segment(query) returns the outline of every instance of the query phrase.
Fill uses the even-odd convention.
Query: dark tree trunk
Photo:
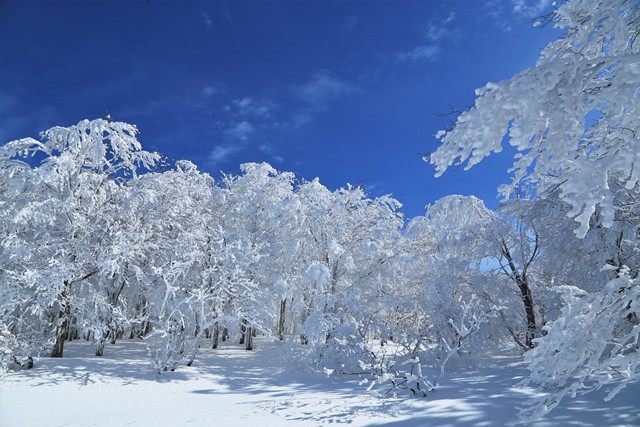
[[[63,290],[58,298],[59,310],[56,321],[58,322],[55,333],[56,337],[54,345],[52,350],[51,357],[57,358],[63,356],[64,342],[69,331],[70,316],[71,310],[69,299],[70,285],[68,281],[65,281]]]
[[[212,342],[212,349],[216,349],[218,348],[219,334],[219,327],[217,323],[213,325]]]
[[[286,298],[281,301],[280,306],[280,312],[278,324],[278,337],[280,341],[284,341],[285,328],[285,324],[286,302]]]
[[[529,348],[533,348],[534,346],[533,340],[536,336],[537,327],[533,301],[530,289],[526,276],[521,276],[518,281],[518,285],[523,303],[524,303],[527,322],[527,329],[525,341],[525,345]]]
[[[203,338],[203,334],[199,334],[201,335],[196,336],[195,343],[188,356],[188,361],[186,365],[189,367],[192,366],[198,351]]]
[[[56,333],[56,339],[52,350],[51,357],[55,358],[62,357],[63,354],[64,344],[66,332],[68,320],[64,319],[61,324],[57,326]]]
[[[253,341],[254,331],[252,327],[248,326],[244,329],[246,330],[245,335],[245,349],[248,350],[253,350]]]
[[[200,318],[198,313],[196,311],[195,314],[195,326],[194,337],[197,337],[200,333]]]
[[[240,335],[239,344],[241,345],[245,343],[246,336],[247,330],[246,324],[244,319],[243,319],[240,325],[241,337]]]
[[[503,240],[501,250],[507,261],[511,272],[511,276],[520,291],[520,296],[524,306],[527,325],[524,345],[530,349],[534,347],[533,339],[536,338],[537,326],[533,300],[526,272],[529,266],[534,259],[537,253],[538,243],[536,234],[536,245],[533,254],[529,260],[524,266],[521,273],[517,268],[508,247]]]

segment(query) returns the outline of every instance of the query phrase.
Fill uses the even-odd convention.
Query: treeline
[[[29,364],[35,354],[63,357],[65,341],[83,339],[93,342],[98,357],[105,351],[105,343],[125,339],[146,339],[157,370],[172,370],[192,363],[202,347],[214,348],[228,336],[252,349],[253,335],[298,342],[309,365],[342,374],[363,373],[424,395],[437,381],[416,374],[416,368],[452,362],[467,363],[500,349],[531,349],[544,333],[546,323],[557,318],[563,301],[555,290],[572,288],[574,293],[587,292],[618,276],[623,265],[632,265],[637,276],[638,256],[633,226],[622,219],[612,228],[593,227],[584,240],[575,236],[568,206],[554,197],[538,201],[514,200],[491,212],[475,197],[448,196],[429,206],[425,215],[405,223],[399,202],[388,196],[371,198],[360,188],[348,186],[331,192],[317,180],[298,182],[292,173],[279,172],[267,164],[243,164],[240,176],[226,175],[219,183],[187,161],[178,161],[172,170],[153,172],[161,156],[141,150],[135,126],[99,119],[44,132],[40,141],[26,138],[2,146],[0,288],[5,364]],[[636,197],[629,190],[619,197]]]

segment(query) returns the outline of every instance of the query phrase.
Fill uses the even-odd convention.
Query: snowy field
[[[221,425],[313,425],[349,423],[353,425],[502,426],[516,417],[516,407],[524,403],[533,390],[516,386],[526,373],[521,364],[504,362],[481,370],[450,373],[443,381],[443,387],[427,399],[404,399],[382,398],[366,390],[355,381],[335,379],[303,372],[286,356],[281,344],[260,344],[255,352],[232,347],[203,351],[192,367],[180,367],[177,372],[156,374],[147,357],[143,342],[129,342],[107,347],[103,359],[92,356],[93,346],[81,342],[66,344],[64,359],[40,359],[34,369],[10,374],[4,379],[0,392],[0,426],[109,426],[132,425],[202,426]],[[586,426],[640,425],[640,383],[636,380],[612,402],[602,402],[602,393],[595,393],[564,402],[544,420],[533,425]]]

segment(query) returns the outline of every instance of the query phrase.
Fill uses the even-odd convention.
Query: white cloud
[[[283,163],[284,162],[284,158],[283,157],[279,155],[274,153],[275,149],[276,148],[272,145],[268,143],[262,143],[258,148],[261,153],[269,158],[271,162],[279,163]]]
[[[295,128],[302,126],[312,121],[313,117],[311,111],[302,111],[300,112],[294,113],[292,117],[292,123]]]
[[[450,24],[455,20],[456,13],[453,10],[445,19],[440,21],[432,20],[428,23],[426,32],[425,36],[428,41],[435,42],[445,37],[450,35],[451,31],[446,27]]]
[[[349,15],[346,20],[344,28],[347,30],[351,30],[357,26],[358,22],[358,17],[355,15]]]
[[[491,24],[500,30],[506,33],[510,33],[512,31],[511,24],[513,17],[513,11],[507,6],[511,5],[503,0],[488,0],[485,1],[481,10],[482,13],[481,20]]]
[[[339,98],[357,92],[357,88],[350,83],[333,76],[325,71],[320,71],[313,76],[308,82],[302,85],[294,87],[294,92],[297,97],[309,104],[322,105]]]
[[[216,165],[227,161],[230,157],[241,149],[241,146],[227,145],[225,146],[219,145],[214,147],[209,156],[209,161],[212,165]]]
[[[325,70],[321,70],[313,74],[309,80],[302,84],[292,86],[291,90],[294,97],[302,101],[302,105],[296,110],[292,111],[288,119],[283,123],[279,123],[281,127],[296,129],[311,122],[318,115],[326,111],[331,103],[339,99],[359,92],[359,88],[350,82],[343,80],[331,73]]]
[[[210,28],[213,27],[213,21],[208,13],[207,14],[206,12],[202,14],[203,23],[204,22],[206,26]]]
[[[215,95],[222,94],[226,92],[226,88],[224,84],[220,83],[215,83],[206,86],[202,88],[201,93],[202,96],[207,98]]]
[[[259,100],[249,97],[244,97],[231,100],[228,104],[221,108],[228,116],[228,120],[221,121],[222,132],[227,138],[245,143],[255,134],[262,130],[272,128],[272,112],[275,108],[275,104],[269,101]]]
[[[269,154],[273,152],[273,147],[271,144],[267,143],[263,143],[258,147],[260,151],[264,154]]]
[[[275,106],[273,102],[262,100],[256,100],[250,97],[244,97],[244,98],[232,100],[230,105],[224,107],[225,111],[230,112],[236,115],[245,117],[250,116],[265,118],[271,117],[271,113]]]
[[[526,0],[512,0],[513,7],[513,11],[517,14],[524,15],[528,17],[533,18],[537,17],[543,14],[553,2],[553,0],[536,0],[532,1]]]
[[[426,30],[423,34],[425,42],[410,49],[402,50],[395,54],[395,58],[399,61],[408,63],[425,62],[433,61],[437,59],[441,51],[439,44],[445,39],[452,39],[460,34],[452,26],[456,18],[456,11],[451,11],[445,16],[435,17],[428,21]]]
[[[250,122],[245,120],[236,122],[231,125],[224,130],[225,135],[238,140],[243,141],[247,141],[250,135],[254,132],[255,128]]]
[[[430,42],[435,42],[439,40],[448,34],[448,30],[445,27],[441,26],[437,26],[433,24],[430,23],[427,30],[426,35],[427,40],[432,41]]]
[[[422,45],[408,51],[398,53],[397,58],[402,61],[409,62],[432,61],[436,59],[440,51],[438,47],[434,45]]]
[[[456,12],[454,11],[453,10],[443,22],[446,25],[454,21],[456,16]]]

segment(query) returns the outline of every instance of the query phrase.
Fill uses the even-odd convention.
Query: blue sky
[[[290,170],[307,179],[317,177],[332,189],[348,183],[364,185],[373,196],[392,192],[402,203],[407,217],[423,214],[425,205],[447,194],[475,194],[492,207],[498,203],[496,187],[508,180],[509,150],[484,162],[470,171],[452,170],[436,180],[433,168],[420,158],[437,147],[433,134],[454,119],[435,114],[472,104],[474,90],[489,81],[503,79],[535,63],[540,48],[557,35],[552,28],[533,28],[531,21],[548,1],[503,0],[499,1],[241,1],[215,2],[136,0],[30,2],[0,1],[0,142],[33,135],[54,125],[67,125],[110,112],[114,119],[137,124],[143,145],[174,159],[187,158],[217,177],[220,171],[237,173],[239,163],[265,160],[281,170]]]

